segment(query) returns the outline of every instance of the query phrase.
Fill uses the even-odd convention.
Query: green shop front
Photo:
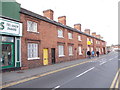
[[[6,69],[17,68],[21,67],[21,44],[22,28],[22,23],[19,21],[20,15],[18,14],[20,9],[19,8],[20,5],[15,2],[7,2],[5,3],[6,2],[2,3],[2,8],[3,6],[2,12],[2,16],[0,18],[0,36],[1,40],[0,44],[2,49],[1,50],[1,65],[3,70]],[[13,16],[11,12],[8,12],[12,10],[13,10],[14,11],[11,11],[15,13],[12,13],[17,15]],[[12,7],[10,8],[7,7],[10,5],[12,5]],[[8,11],[7,13],[5,10],[5,9]]]

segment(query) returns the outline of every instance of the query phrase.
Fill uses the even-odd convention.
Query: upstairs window
[[[81,38],[80,34],[78,37],[78,41],[82,41]]]
[[[27,21],[27,31],[33,32],[37,32],[37,23],[32,21]]]
[[[72,39],[73,38],[72,33],[68,33],[68,39]]]
[[[93,39],[91,39],[91,43],[93,43]]]
[[[58,36],[59,38],[63,38],[63,30],[58,30]]]

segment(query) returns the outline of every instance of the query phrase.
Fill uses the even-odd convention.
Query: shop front
[[[21,44],[22,28],[22,23],[21,23],[18,21],[13,20],[5,18],[1,17],[3,18],[0,18],[0,30],[1,40],[2,54],[1,61],[2,65],[2,69],[6,69],[13,68],[21,67]]]

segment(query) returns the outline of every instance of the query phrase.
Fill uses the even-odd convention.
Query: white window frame
[[[87,41],[89,41],[89,38],[87,38]]]
[[[82,36],[78,35],[78,41],[82,41],[81,37]]]
[[[69,51],[69,56],[73,56],[73,46],[69,45],[68,47]]]
[[[64,38],[63,34],[63,30],[58,30],[58,37],[60,38]]]
[[[91,47],[91,53],[93,51],[93,47]]]
[[[31,32],[35,32],[38,33],[37,27],[38,27],[36,22],[35,22],[28,20],[27,21],[27,31]]]
[[[82,47],[80,46],[78,47],[79,55],[82,55]]]
[[[93,43],[93,39],[91,39],[91,43]]]
[[[73,39],[73,37],[72,33],[69,32],[68,35],[68,39]]]
[[[65,56],[64,53],[64,45],[58,45],[58,56],[60,57],[64,57]]]
[[[40,59],[38,51],[39,53],[38,49],[39,51],[39,48],[38,46],[40,46],[36,43],[28,43],[28,49],[27,47],[28,53],[27,51],[28,55],[28,60],[39,59]]]

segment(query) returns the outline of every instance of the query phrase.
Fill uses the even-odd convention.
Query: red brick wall
[[[71,31],[66,29],[59,26],[56,26],[50,23],[43,21],[37,19],[23,14],[21,14],[21,22],[23,22],[23,35],[21,39],[22,48],[21,52],[22,52],[21,60],[22,58],[22,67],[26,67],[30,68],[37,67],[43,65],[43,49],[47,48],[48,50],[49,65],[50,63],[51,65],[51,48],[55,48],[56,52],[55,50],[56,54],[55,52],[56,63],[68,61],[72,60],[85,58],[86,54],[87,46],[87,37],[89,36],[84,35],[74,32]],[[39,55],[40,59],[36,60],[28,60],[27,55],[27,46],[28,42],[34,43],[34,42],[39,44]],[[39,33],[28,32],[27,29],[27,20],[30,20],[36,22],[38,25],[38,31]],[[58,47],[59,43],[64,43],[65,52],[65,56],[63,57],[58,57]],[[68,53],[68,46],[70,43],[73,47],[73,56],[69,56]],[[64,38],[58,38],[58,29],[59,29],[63,30],[64,34]],[[100,47],[101,45],[101,49],[102,47],[101,43],[100,45],[96,45],[96,39],[94,39],[93,41],[94,45],[93,43],[90,47],[94,47],[94,51],[96,47]],[[73,39],[71,40],[68,39],[68,32],[72,32],[73,34]],[[79,44],[82,48],[83,55],[79,55],[78,48]],[[78,41],[78,35],[80,35],[82,39],[82,41]],[[90,36],[89,38],[91,38]]]

